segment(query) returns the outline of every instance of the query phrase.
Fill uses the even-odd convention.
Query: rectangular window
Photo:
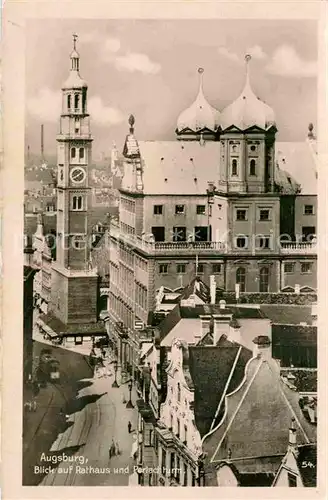
[[[175,208],[175,214],[184,214],[185,212],[185,206],[183,205],[176,205]]]
[[[188,467],[186,462],[184,462],[183,467],[183,486],[187,486],[188,482]]]
[[[212,269],[214,274],[218,274],[221,273],[221,264],[213,264],[213,265]]]
[[[79,133],[80,131],[80,122],[79,118],[75,118],[75,133]]]
[[[268,236],[258,237],[257,248],[260,249],[270,249],[271,247],[271,238]]]
[[[197,273],[201,273],[200,274],[204,273],[204,264],[198,264],[197,269]]]
[[[306,274],[308,274],[312,272],[312,263],[306,262],[301,264],[301,273]]]
[[[247,210],[245,209],[237,209],[236,212],[236,220],[239,221],[243,221],[247,220]]]
[[[79,148],[79,157],[80,161],[82,159],[84,159],[84,148]]]
[[[185,274],[186,272],[186,264],[177,264],[177,273],[180,274]]]
[[[162,215],[163,213],[163,205],[154,205],[153,210],[154,215]]]
[[[152,233],[156,242],[161,242],[165,241],[165,227],[157,226],[156,227],[152,227]]]
[[[167,274],[168,272],[168,264],[159,264],[159,273],[162,274]]]
[[[195,237],[195,241],[209,241],[209,227],[207,226],[196,226],[194,230]]]
[[[175,466],[175,456],[174,452],[171,452],[170,461],[170,475],[173,475],[173,473]]]
[[[204,205],[197,205],[196,207],[196,211],[197,215],[204,215],[206,212],[206,206]]]
[[[180,421],[181,420],[177,419],[177,432],[176,432],[178,439],[180,436]]]
[[[285,262],[284,265],[284,269],[285,273],[294,273],[295,264],[290,262]]]
[[[268,209],[261,209],[260,212],[260,221],[266,221],[270,220],[270,210]]]
[[[187,432],[187,427],[185,424],[184,429],[184,441],[187,445],[187,440],[188,434],[187,435],[188,430]]]
[[[72,238],[73,247],[76,249],[84,249],[85,247],[85,239],[84,235],[74,235]]]
[[[304,205],[304,215],[313,215],[314,213],[314,206],[312,205]]]
[[[310,243],[315,236],[316,234],[316,228],[313,226],[302,226],[302,241],[308,243]]]
[[[291,487],[297,487],[297,477],[295,475],[288,472],[288,486]]]
[[[186,227],[173,227],[173,241],[176,242],[182,241],[186,241]]]
[[[248,245],[248,238],[244,236],[240,236],[236,238],[236,247],[240,249],[246,249]]]
[[[196,476],[194,471],[191,472],[192,482],[191,480],[192,484],[190,485],[195,486],[196,484]]]
[[[177,454],[176,463],[176,479],[179,484],[180,482],[180,458]]]
[[[166,476],[166,452],[162,447],[162,462],[161,466],[162,470],[162,475]]]

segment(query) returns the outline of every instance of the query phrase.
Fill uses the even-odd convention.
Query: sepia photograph
[[[22,486],[237,487],[317,488],[317,388],[318,250],[318,21],[309,19],[90,19],[31,18],[26,21],[25,72],[24,203],[23,242],[23,330],[15,336],[22,343]]]

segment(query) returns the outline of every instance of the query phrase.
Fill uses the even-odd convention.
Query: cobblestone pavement
[[[112,388],[114,378],[112,361],[107,354],[103,368],[97,369],[93,379],[84,380],[85,386],[79,391],[77,401],[77,410],[70,415],[68,421],[69,426],[54,442],[48,456],[54,460],[66,454],[70,461],[59,462],[58,466],[45,461],[44,466],[53,468],[42,481],[41,485],[112,486],[127,486],[132,479],[134,460],[131,456],[132,444],[136,440],[137,412],[136,408],[127,410],[126,405],[129,395],[127,383],[123,383],[119,388]],[[113,439],[118,443],[120,454],[109,458],[109,449]],[[134,387],[132,393],[132,400],[134,405],[137,397]],[[128,421],[132,423],[132,433],[128,433]],[[121,382],[119,375],[117,382]]]

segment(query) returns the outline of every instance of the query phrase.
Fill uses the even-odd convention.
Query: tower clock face
[[[84,169],[79,167],[75,167],[77,168],[72,169],[70,173],[70,178],[72,182],[76,183],[80,183],[84,182],[86,177],[86,173]]]

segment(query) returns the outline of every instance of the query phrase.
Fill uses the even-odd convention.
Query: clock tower
[[[79,71],[80,57],[76,49],[77,35],[73,35],[73,50],[70,56],[71,67],[69,76],[62,88],[62,106],[57,143],[58,180],[57,189],[57,236],[56,259],[53,265],[51,306],[49,311],[59,320],[66,325],[83,323],[85,329],[86,324],[97,322],[98,277],[96,269],[92,266],[90,258],[91,246],[91,229],[88,219],[88,211],[91,207],[90,199],[91,191],[88,185],[89,167],[91,161],[92,139],[90,128],[90,119],[87,108],[87,84],[81,77]]]

